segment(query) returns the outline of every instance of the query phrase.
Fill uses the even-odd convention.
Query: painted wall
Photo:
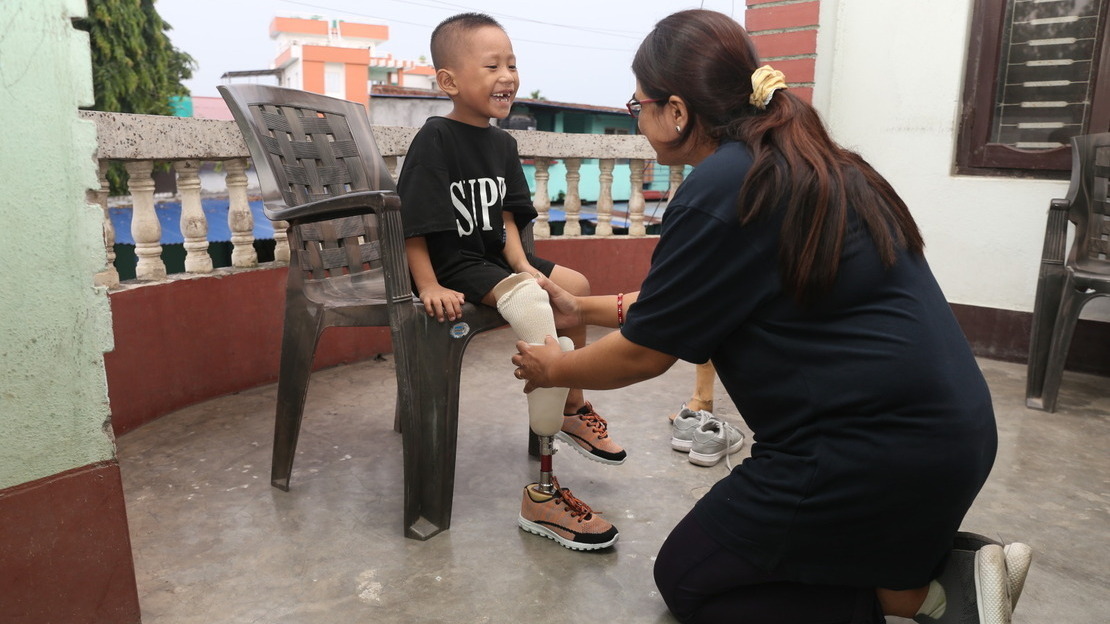
[[[114,458],[103,354],[112,348],[111,320],[107,294],[93,285],[93,276],[105,266],[101,210],[87,201],[86,190],[99,187],[94,156],[97,145],[94,124],[77,120],[77,107],[93,103],[88,36],[71,28],[70,16],[85,15],[83,0],[4,0],[0,7],[0,117],[20,122],[7,124],[0,159],[0,213],[5,217],[0,257],[0,355],[0,489]],[[42,244],[28,245],[17,241],[38,241]]]
[[[600,194],[600,167],[597,159],[583,159],[579,171],[579,193],[583,202],[596,202]],[[631,195],[630,166],[624,163],[614,165],[612,188],[613,201],[628,201]],[[549,166],[548,194],[551,201],[557,201],[567,191],[565,160],[559,159],[556,163]],[[534,193],[536,189],[534,165],[525,164],[524,169],[529,186]],[[665,177],[651,188],[665,189],[667,185]]]
[[[953,170],[973,0],[935,0],[931,2],[891,2],[884,0],[822,0],[814,102],[838,142],[859,152],[890,181],[906,201],[924,233],[929,261],[949,302],[1031,313],[1049,201],[1066,194],[1067,182],[956,175]],[[1083,318],[1110,319],[1110,300],[1096,300],[1086,307]]]
[[[421,128],[429,117],[445,115],[451,111],[452,103],[448,98],[430,98],[426,99],[408,98],[397,98],[382,96],[371,96],[368,116],[372,125],[414,127]]]

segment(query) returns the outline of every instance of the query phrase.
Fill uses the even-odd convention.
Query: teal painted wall
[[[591,134],[606,134],[606,129],[624,129],[629,134],[637,133],[635,120],[629,116],[565,110],[537,109],[528,111],[536,118],[537,131]],[[596,159],[584,159],[580,168],[579,194],[584,202],[596,202],[600,194],[600,168]],[[618,161],[613,172],[612,196],[615,202],[628,201],[631,195],[630,170],[627,161]],[[550,177],[548,187],[550,199],[556,202],[566,191],[565,166],[561,160],[549,168]],[[652,169],[655,175],[647,173],[644,190],[666,191],[669,183],[667,168],[656,165]],[[526,164],[524,168],[531,190],[535,191],[534,166]]]
[[[111,318],[106,291],[93,286],[94,275],[105,267],[101,209],[88,201],[87,190],[98,187],[95,158],[96,140],[94,125],[78,120],[78,107],[93,103],[88,35],[73,28],[70,19],[86,14],[83,0],[2,0],[0,8],[0,117],[5,121],[3,148],[0,152],[0,214],[4,218],[0,250],[0,414],[0,489],[114,458],[103,354],[112,347]]]

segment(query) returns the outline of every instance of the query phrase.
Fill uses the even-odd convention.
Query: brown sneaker
[[[556,492],[552,495],[539,492],[537,483],[529,484],[524,490],[518,524],[521,528],[534,534],[547,537],[572,550],[596,550],[611,546],[618,539],[618,531],[612,524],[604,520],[586,504],[573,496],[569,490],[560,488],[557,480],[553,479]]]
[[[595,412],[588,400],[575,414],[564,414],[564,420],[561,430],[554,436],[592,460],[611,465],[618,465],[624,462],[627,455],[625,450],[608,437],[606,421]]]

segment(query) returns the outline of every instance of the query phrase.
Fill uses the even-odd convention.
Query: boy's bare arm
[[[530,264],[525,253],[519,231],[516,224],[514,214],[505,210],[502,215],[506,233],[506,240],[503,255],[508,264],[515,272],[533,274],[537,272]]]
[[[445,320],[453,321],[461,317],[462,307],[465,298],[462,293],[443,287],[438,281],[431,263],[425,238],[421,236],[406,238],[406,255],[412,277],[427,314],[441,322]]]

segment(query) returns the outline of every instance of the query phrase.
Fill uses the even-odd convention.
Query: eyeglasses
[[[665,101],[668,98],[650,98],[641,100],[637,100],[634,95],[626,104],[629,114],[634,118],[638,118],[641,112],[643,104]]]

